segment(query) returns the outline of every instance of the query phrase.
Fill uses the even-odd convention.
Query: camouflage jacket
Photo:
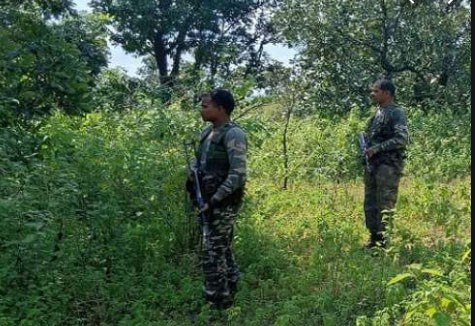
[[[247,141],[245,132],[239,126],[233,122],[229,122],[216,128],[212,126],[207,127],[201,134],[201,140],[197,155],[197,166],[200,172],[203,191],[206,200],[213,206],[219,206],[240,203],[244,192],[244,188],[246,180],[246,161]]]
[[[379,107],[375,115],[369,120],[366,131],[369,143],[369,147],[376,151],[372,159],[373,161],[400,160],[405,159],[405,152],[409,137],[406,116],[403,110],[395,104],[393,104],[387,107]]]

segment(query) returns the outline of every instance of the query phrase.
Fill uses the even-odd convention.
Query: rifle
[[[201,188],[199,172],[199,160],[197,160],[196,166],[192,166],[192,164],[189,158],[187,148],[187,142],[184,143],[188,169],[190,174],[192,174],[194,187],[193,187],[195,199],[199,210],[200,210],[204,207],[205,203],[204,199],[201,192]],[[210,243],[209,238],[210,236],[208,219],[205,212],[200,212],[198,215],[199,220],[202,231],[202,235],[203,243],[206,249],[210,249]]]
[[[368,150],[368,145],[367,138],[365,133],[360,133],[358,138],[359,142],[360,149],[364,158],[365,162],[366,171],[371,172],[371,167],[368,156],[366,153],[367,148]]]

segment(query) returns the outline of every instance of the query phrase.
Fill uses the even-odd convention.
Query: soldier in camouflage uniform
[[[232,94],[222,89],[217,89],[201,97],[201,114],[204,121],[211,122],[211,125],[203,130],[195,164],[201,176],[201,185],[205,203],[199,212],[204,212],[207,219],[209,234],[207,238],[208,244],[203,251],[204,290],[206,299],[213,307],[226,308],[232,305],[239,277],[239,271],[234,258],[231,247],[233,236],[233,228],[243,196],[246,177],[246,156],[247,142],[245,132],[235,123],[230,120],[230,116],[235,104]],[[188,183],[187,189],[192,194],[192,190]]]
[[[378,80],[373,85],[371,91],[371,97],[379,105],[376,114],[369,120],[366,131],[368,142],[368,147],[365,153],[369,159],[371,170],[365,169],[365,193],[364,206],[366,225],[370,233],[370,239],[365,247],[386,246],[385,235],[386,227],[391,221],[397,199],[399,183],[404,166],[405,152],[408,141],[408,131],[406,117],[404,111],[394,103],[395,87],[390,80]]]

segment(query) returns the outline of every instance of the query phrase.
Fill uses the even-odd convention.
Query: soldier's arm
[[[227,132],[224,140],[227,151],[230,166],[227,178],[225,179],[211,199],[211,205],[218,203],[238,189],[244,186],[246,179],[246,162],[247,142],[245,133],[239,128],[233,128]]]
[[[408,142],[408,133],[407,120],[405,114],[400,110],[396,110],[392,112],[391,120],[393,124],[394,132],[394,137],[393,137],[382,142],[375,146],[374,145],[374,149],[376,153],[384,151],[388,151],[400,149],[404,149]]]

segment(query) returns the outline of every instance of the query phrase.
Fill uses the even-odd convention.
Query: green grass
[[[289,137],[290,171],[282,170],[281,139],[282,128],[279,120],[265,121],[252,117],[240,123],[249,131],[250,149],[249,179],[246,198],[238,223],[234,242],[236,257],[242,272],[236,304],[225,312],[210,311],[203,301],[201,292],[202,278],[196,224],[183,190],[186,159],[181,149],[182,140],[198,130],[195,117],[174,108],[169,111],[132,112],[121,114],[91,114],[82,119],[55,115],[35,133],[25,130],[5,130],[1,132],[0,191],[0,325],[294,325],[469,325],[471,308],[470,254],[471,226],[470,121],[465,117],[410,114],[412,141],[405,175],[402,179],[390,250],[383,252],[370,252],[360,249],[367,238],[362,209],[363,189],[355,135],[364,123],[364,117],[356,111],[347,117],[333,120],[310,118],[292,121]],[[281,189],[285,174],[290,178],[288,190]]]

